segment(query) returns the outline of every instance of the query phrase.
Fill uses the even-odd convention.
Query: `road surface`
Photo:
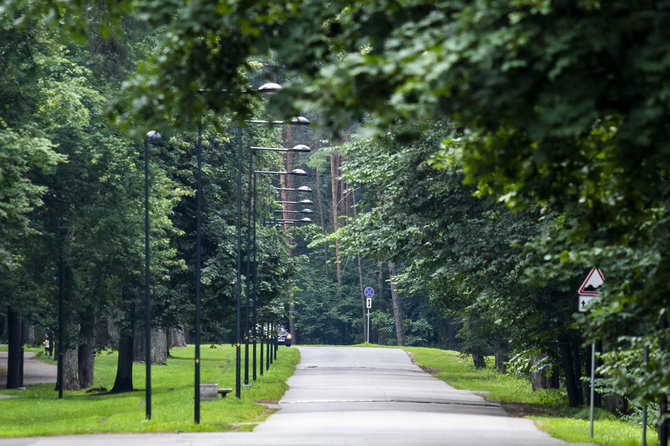
[[[30,359],[36,355],[32,352],[24,352],[24,386],[41,383],[56,383],[57,367],[54,365],[48,364],[44,362]],[[8,352],[0,352],[0,368],[7,369]],[[6,388],[6,380],[0,380],[0,388]]]
[[[8,439],[0,440],[0,446],[82,446],[91,444],[109,446],[121,444],[125,446],[218,445],[336,445],[431,445],[472,446],[485,445],[508,446],[564,446],[568,444],[539,431],[531,420],[509,417],[500,406],[489,402],[469,391],[456,390],[445,383],[424,372],[412,362],[404,351],[396,349],[341,347],[300,347],[301,361],[288,383],[290,387],[279,403],[280,409],[251,432],[243,433],[122,434]]]

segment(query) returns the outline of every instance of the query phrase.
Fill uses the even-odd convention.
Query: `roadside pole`
[[[589,311],[594,302],[598,300],[598,289],[604,282],[604,278],[601,272],[598,268],[593,267],[580,287],[578,291],[579,296],[578,305],[579,312],[585,312]],[[595,370],[595,342],[593,342],[591,348],[591,364],[590,387],[590,437],[594,438],[594,392]]]
[[[370,310],[372,306],[372,298],[374,295],[374,288],[367,286],[364,291],[364,294],[366,298],[367,318],[367,330],[365,336],[365,343],[370,343]]]

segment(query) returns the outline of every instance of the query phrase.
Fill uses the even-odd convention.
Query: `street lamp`
[[[144,170],[145,182],[144,186],[145,204],[145,301],[145,357],[146,379],[145,399],[146,419],[151,421],[151,321],[151,307],[150,284],[150,259],[149,236],[149,143],[158,144],[163,140],[159,132],[152,130],[146,134],[144,142]]]
[[[251,150],[269,151],[284,152],[302,152],[304,153],[311,152],[311,148],[304,144],[299,144],[289,148],[285,148],[265,147],[251,146]]]
[[[290,171],[256,171],[253,173],[266,174],[285,175],[306,176],[307,172],[302,169],[294,169]]]
[[[253,306],[253,379],[256,380],[256,332],[257,328],[256,285],[257,270],[256,265],[256,212],[255,207],[256,185],[256,177],[253,168],[253,152],[257,150],[264,150],[286,152],[309,152],[310,148],[302,143],[290,148],[250,147],[249,156],[249,191],[253,190],[253,195],[249,193],[248,206],[250,214],[253,200],[253,217],[248,219],[247,240],[246,304],[245,339],[245,373],[244,384],[248,387],[249,345],[249,317],[250,279],[253,274],[253,294],[252,298]],[[241,213],[240,209],[241,197],[241,168],[242,146],[240,133],[239,138],[238,171],[238,263],[237,318],[237,344],[236,367],[236,396],[240,398],[240,314],[241,296],[240,281],[241,261],[240,257],[241,247]],[[260,86],[257,91],[262,95],[269,95],[277,93],[282,87],[275,83],[267,83]],[[284,125],[288,122],[276,120],[272,121],[262,120],[247,120],[248,124]],[[306,117],[299,116],[291,119],[289,125],[309,125],[310,121]],[[253,218],[253,273],[251,269],[251,262],[249,248],[251,244],[251,227]],[[296,169],[290,172],[277,172],[277,174],[292,175],[307,175],[304,170]]]
[[[281,204],[293,204],[298,205],[296,204],[305,205],[313,205],[314,203],[312,200],[308,199],[302,199],[304,200],[296,201],[279,201],[276,203]]]

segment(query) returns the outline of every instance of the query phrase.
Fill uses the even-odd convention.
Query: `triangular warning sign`
[[[601,272],[598,268],[593,268],[589,273],[584,281],[580,287],[578,293],[581,295],[589,295],[593,296],[598,294],[598,289],[604,282],[604,278]]]

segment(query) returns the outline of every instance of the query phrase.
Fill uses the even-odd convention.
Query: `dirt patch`
[[[430,368],[423,366],[418,366],[424,371],[432,375],[435,375],[441,371],[441,369],[435,368]]]
[[[255,401],[260,404],[278,404],[279,402],[279,400],[275,399],[264,399],[260,400]]]
[[[537,404],[524,403],[512,402],[504,402],[500,405],[508,412],[508,414],[513,417],[541,416],[551,416],[552,414],[541,405]]]

